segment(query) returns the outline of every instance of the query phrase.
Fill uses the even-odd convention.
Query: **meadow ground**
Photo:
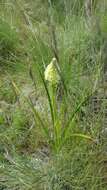
[[[86,14],[86,9],[84,5],[84,1],[69,0],[47,1],[38,0],[34,1],[20,0],[16,1],[12,0],[1,0],[0,3],[0,190],[107,190],[107,128],[106,115],[107,102],[106,65],[106,46],[107,24],[106,1],[95,1],[96,3],[92,8],[91,16]]]

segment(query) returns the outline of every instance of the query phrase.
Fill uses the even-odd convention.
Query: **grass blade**
[[[72,137],[79,137],[83,139],[90,140],[94,142],[94,140],[91,136],[79,133],[75,133],[70,135]]]
[[[64,140],[65,143],[67,137],[67,133],[70,127],[71,122],[73,121],[76,115],[80,110],[82,105],[88,101],[88,99],[92,96],[92,92],[91,94],[84,98],[83,100],[77,107],[71,116],[67,123],[62,132],[61,139],[62,137],[62,145]]]
[[[54,125],[54,113],[52,104],[51,99],[48,88],[47,87],[45,80],[39,68],[39,73],[42,80],[43,84],[45,88],[46,93],[47,95],[50,108],[52,121],[53,123],[53,127]]]
[[[34,115],[35,122],[36,124],[37,119],[41,125],[42,129],[43,129],[44,133],[46,136],[48,140],[52,140],[50,138],[49,131],[47,127],[47,126],[44,125],[44,120],[42,120],[40,115],[36,109],[35,108],[30,97],[26,97],[24,96],[25,99],[29,105]],[[17,86],[15,82],[13,80],[11,81],[14,89],[17,93],[19,95],[20,94],[20,90]]]

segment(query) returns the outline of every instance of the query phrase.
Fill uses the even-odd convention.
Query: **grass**
[[[105,42],[106,26],[105,18],[106,14],[104,8],[102,13],[97,9],[92,13],[94,17],[99,17],[100,33],[95,26],[88,28],[84,10],[83,1],[49,1],[45,3],[39,0],[37,2],[24,0],[14,3],[10,1],[1,2],[0,21],[0,47],[2,51],[0,51],[1,64],[0,89],[0,188],[8,190],[73,190],[107,190],[107,185],[106,181],[107,177],[107,171],[106,164],[107,160],[106,149],[106,130],[104,126],[104,109],[106,106],[106,100],[97,101],[94,106],[98,106],[96,113],[93,109],[93,100],[96,93],[99,98],[104,96],[104,88],[102,85],[102,80],[104,60],[104,53],[103,51]],[[60,78],[60,82],[55,85],[50,82],[45,80],[44,73],[47,66],[51,61],[54,56],[56,60],[55,68]],[[7,9],[7,15],[4,13]]]

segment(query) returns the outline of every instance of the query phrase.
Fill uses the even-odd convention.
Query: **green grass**
[[[106,100],[99,101],[98,113],[94,113],[92,100],[94,96],[104,96],[104,87],[102,86],[103,62],[103,50],[105,42],[106,30],[106,24],[105,20],[106,14],[103,0],[101,5],[97,4],[92,16],[99,18],[100,33],[93,23],[91,28],[87,27],[84,7],[83,5],[84,1],[47,1],[46,3],[40,0],[36,2],[24,0],[15,2],[11,1],[2,1],[0,9],[0,56],[1,60],[0,69],[0,158],[0,188],[8,190],[83,190],[107,190],[107,171],[106,164],[107,160],[106,151],[106,130],[104,127],[104,110],[106,106]],[[55,66],[57,71],[60,76],[60,80],[59,84],[54,85],[50,82],[45,80],[44,73],[47,66],[51,61],[54,56],[57,61]],[[98,10],[99,6],[102,6],[102,11]]]

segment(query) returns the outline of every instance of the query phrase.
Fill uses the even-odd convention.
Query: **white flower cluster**
[[[47,66],[44,73],[45,77],[45,80],[49,81],[50,83],[55,84],[59,83],[60,79],[59,73],[58,72],[56,68],[56,65],[55,65],[57,62],[56,58],[53,58],[49,65]]]

